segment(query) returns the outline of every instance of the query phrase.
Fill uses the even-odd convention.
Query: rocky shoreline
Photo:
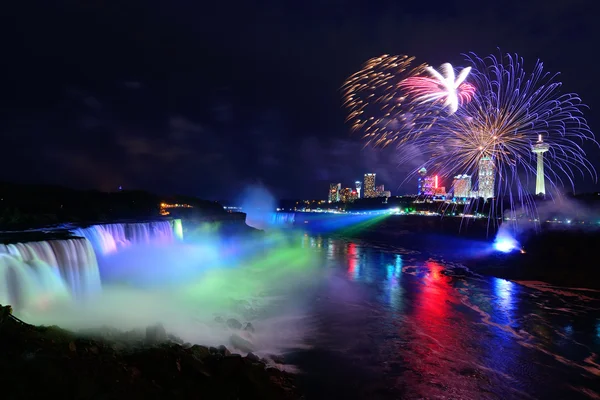
[[[163,326],[159,324],[147,328],[144,336],[139,332],[122,332],[108,328],[91,332],[74,333],[55,326],[41,327],[30,325],[13,316],[10,306],[0,307],[0,373],[4,382],[2,393],[4,399],[25,399],[43,397],[90,399],[188,399],[195,398],[218,399],[297,399],[301,398],[294,382],[294,376],[269,365],[251,352],[245,357],[231,353],[224,345],[217,348],[182,343],[177,337],[167,334]],[[242,336],[232,337],[231,341],[240,340],[239,346],[245,345]]]

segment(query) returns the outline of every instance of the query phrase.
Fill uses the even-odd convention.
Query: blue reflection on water
[[[507,280],[499,278],[493,278],[493,288],[495,297],[494,301],[496,308],[495,318],[496,322],[507,324],[510,323],[513,317],[513,312],[515,307],[517,295],[520,289],[519,285]]]

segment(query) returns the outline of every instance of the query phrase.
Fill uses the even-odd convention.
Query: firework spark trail
[[[556,81],[557,76],[544,72],[542,63],[537,61],[531,73],[526,73],[523,64],[523,59],[517,56],[507,55],[501,59],[491,56],[482,59],[471,53],[466,58],[472,66],[470,78],[476,89],[471,101],[462,105],[454,114],[440,120],[423,135],[415,135],[410,151],[405,153],[404,157],[429,155],[429,160],[424,167],[448,178],[456,173],[475,174],[480,158],[484,156],[493,158],[496,172],[497,197],[507,196],[511,202],[518,199],[522,206],[529,207],[533,204],[526,184],[536,174],[535,157],[531,147],[541,135],[550,148],[544,157],[545,179],[555,190],[566,181],[573,187],[573,176],[577,173],[597,179],[595,170],[580,144],[589,140],[598,145],[583,116],[583,111],[586,107],[575,93],[559,94],[561,83]]]
[[[419,134],[427,130],[435,120],[434,109],[427,107],[422,107],[410,97],[400,85],[403,80],[424,73],[427,65],[423,64],[414,67],[410,66],[416,58],[403,55],[396,56],[385,55],[368,60],[360,71],[348,78],[342,87],[343,103],[348,110],[347,122],[351,123],[352,131],[361,131],[368,144],[384,147],[392,143],[401,144],[411,139],[414,135]]]

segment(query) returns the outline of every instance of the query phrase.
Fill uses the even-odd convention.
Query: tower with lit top
[[[537,154],[537,162],[536,185],[535,194],[545,196],[545,183],[543,154],[549,150],[549,145],[543,142],[541,133],[536,143],[532,147],[532,152]]]
[[[355,186],[357,194],[357,198],[360,198],[360,195],[362,187],[362,182],[360,181],[355,181]]]

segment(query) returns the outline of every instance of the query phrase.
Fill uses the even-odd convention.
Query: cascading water
[[[295,221],[295,213],[278,212],[273,215],[273,224],[278,225],[293,225]]]
[[[181,220],[174,221],[156,221],[140,223],[123,223],[100,225],[93,225],[89,227],[76,229],[72,232],[77,236],[81,236],[89,240],[97,254],[101,256],[107,255],[115,252],[132,244],[144,244],[159,243],[166,244],[173,243],[176,237],[174,231],[177,226],[177,221],[181,228]],[[178,238],[183,236],[182,228],[177,232]]]
[[[69,297],[81,299],[99,292],[101,288],[101,282],[97,256],[107,255],[134,244],[173,243],[176,237],[180,239],[184,236],[180,220],[172,221],[157,221],[142,223],[125,223],[98,225],[82,228],[73,229],[72,233],[80,238],[8,244],[0,244],[0,304],[10,304],[17,308],[25,309],[31,306],[39,306],[51,299],[56,300]]]
[[[0,245],[0,303],[13,305],[24,308],[48,298],[56,299],[67,296],[78,298],[97,293],[101,286],[98,266],[95,254],[89,242],[85,239],[76,238],[64,240],[56,240]]]

